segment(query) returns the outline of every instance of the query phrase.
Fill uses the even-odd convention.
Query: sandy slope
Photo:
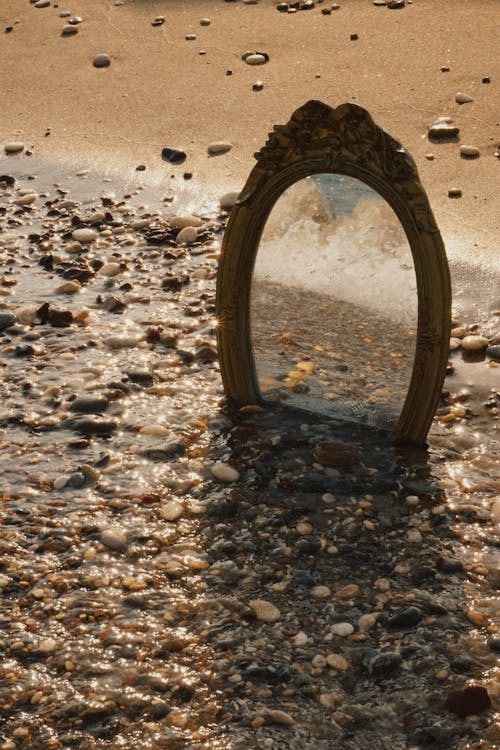
[[[399,12],[373,6],[371,0],[346,0],[329,16],[320,15],[320,7],[291,15],[278,13],[272,0],[261,0],[257,5],[209,0],[170,1],[126,0],[120,6],[106,0],[77,0],[38,10],[26,0],[3,0],[0,6],[0,79],[1,85],[0,140],[22,138],[39,156],[128,173],[141,163],[147,165],[146,179],[178,185],[184,171],[193,171],[193,190],[217,184],[216,190],[238,189],[253,164],[253,152],[262,145],[273,123],[286,121],[296,106],[313,97],[335,105],[350,99],[369,109],[375,120],[408,147],[415,159],[451,253],[463,242],[466,253],[495,255],[494,238],[498,233],[499,159],[493,155],[500,140],[498,114],[500,67],[494,19],[498,0],[417,0]],[[481,158],[469,162],[460,158],[457,144],[429,145],[426,126],[438,115],[453,115],[461,129],[461,142],[481,148]],[[161,148],[167,145],[183,148],[189,155],[184,165],[173,169],[160,160]],[[76,37],[62,38],[60,12],[68,9],[83,19]],[[264,50],[270,54],[270,64],[254,69],[239,59],[245,50]],[[205,146],[214,139],[229,139],[235,146],[228,155],[209,159]],[[96,70],[91,64],[94,54],[108,52],[113,60],[109,69]],[[474,103],[459,106],[453,99],[458,90],[474,96]],[[461,200],[449,200],[448,189],[457,185],[464,191]],[[163,26],[154,28],[150,22],[160,12],[167,18]],[[251,84],[261,78],[265,90],[253,93]],[[200,27],[201,17],[211,18],[211,26]],[[188,32],[196,32],[197,40],[185,41]],[[435,154],[434,162],[424,159],[429,150]],[[351,42],[350,34],[357,33],[360,39]],[[2,33],[11,24],[13,32]],[[490,84],[481,83],[489,75]]]

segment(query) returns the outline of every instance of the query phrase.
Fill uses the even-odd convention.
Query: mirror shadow
[[[266,223],[259,247],[253,277],[250,315],[254,358],[261,393],[266,403],[279,402],[327,416],[387,430],[394,427],[401,412],[409,386],[415,352],[417,321],[417,288],[411,250],[403,228],[389,204],[376,192],[360,180],[341,174],[321,173],[296,182],[277,201]]]

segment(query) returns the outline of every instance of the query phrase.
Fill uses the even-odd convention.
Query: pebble
[[[197,227],[202,226],[203,222],[200,218],[190,214],[186,214],[169,218],[168,222],[171,227],[182,229],[186,227]]]
[[[50,6],[50,0],[37,0],[34,5],[35,8],[45,8]]]
[[[257,81],[252,84],[252,90],[255,91],[262,91],[264,87],[264,83],[261,81]]]
[[[422,611],[417,607],[412,606],[401,609],[389,618],[388,623],[389,627],[399,628],[412,627],[418,624],[422,618]]]
[[[209,18],[203,18],[201,19],[200,20],[200,25],[203,26],[209,26],[211,22]]]
[[[249,603],[250,608],[255,612],[257,619],[264,622],[271,623],[278,621],[281,617],[281,613],[279,609],[269,601],[261,599],[250,600]]]
[[[484,349],[488,346],[489,342],[487,338],[480,335],[472,334],[464,337],[461,341],[461,347],[466,351],[480,351]]]
[[[386,7],[390,9],[401,9],[405,7],[405,0],[390,0],[387,3]]]
[[[302,631],[300,631],[293,637],[292,641],[293,645],[298,648],[305,646],[309,641],[307,634]]]
[[[221,155],[228,152],[232,149],[232,144],[228,142],[222,141],[216,141],[209,144],[207,151],[210,156]]]
[[[486,352],[489,358],[497,362],[500,362],[500,345],[493,345],[487,347],[487,351]],[[0,329],[1,331],[1,326]]]
[[[359,586],[355,584],[347,584],[340,589],[335,592],[335,597],[343,599],[349,599],[358,594],[359,592]]]
[[[159,26],[163,25],[165,21],[165,17],[163,16],[156,16],[152,22],[151,23],[152,26]]]
[[[192,226],[187,226],[178,233],[176,240],[176,244],[180,245],[184,244],[189,245],[196,241],[198,237],[198,232],[196,228]]]
[[[428,126],[428,139],[443,140],[457,137],[460,131],[458,127],[454,125],[449,117],[442,117],[444,118],[439,118]]]
[[[458,198],[462,197],[462,190],[459,188],[452,188],[448,190],[448,197],[453,198]]]
[[[225,194],[220,198],[220,207],[222,210],[229,211],[233,208],[237,201],[239,197],[240,193],[238,192],[229,192]]]
[[[63,26],[61,33],[62,36],[70,36],[74,35],[78,33],[78,27],[75,25],[67,24]]]
[[[175,501],[170,501],[160,508],[160,514],[163,519],[169,521],[174,521],[179,519],[183,514],[183,506],[179,503]]]
[[[172,164],[182,164],[186,159],[186,154],[183,150],[173,148],[165,147],[161,151],[162,158]]]
[[[74,294],[80,291],[82,285],[78,281],[74,280],[75,281],[69,281],[65,282],[57,287],[54,291],[55,294]]]
[[[291,726],[295,724],[295,721],[291,715],[281,710],[274,709],[269,711],[267,715],[271,722],[285,726]]]
[[[331,626],[331,632],[342,637],[346,637],[354,633],[354,627],[351,623],[345,622],[340,622],[342,623],[337,623]]]
[[[109,402],[107,398],[103,396],[79,396],[70,403],[69,411],[72,412],[90,414],[99,414],[103,412],[108,408]]]
[[[378,613],[368,613],[361,616],[358,620],[358,628],[360,632],[367,632],[376,624],[378,617]]]
[[[12,313],[6,312],[8,313],[0,313],[0,331],[3,331],[8,328],[16,322],[16,316]]]
[[[100,540],[103,545],[114,550],[123,550],[127,545],[127,537],[124,531],[118,527],[109,527],[101,530]]]
[[[67,475],[61,475],[54,480],[53,485],[53,489],[58,490],[62,489],[68,484],[70,477]]]
[[[473,715],[476,715],[490,709],[492,704],[487,689],[479,685],[468,685],[463,688],[455,690],[449,693],[446,699],[445,704],[446,709],[462,718]]]
[[[244,61],[249,65],[254,66],[258,65],[262,65],[268,62],[269,57],[264,54],[258,53],[251,53],[243,56]]]
[[[476,147],[468,145],[460,145],[460,155],[464,157],[471,158],[477,158],[480,154],[480,150]]]
[[[239,479],[239,473],[236,469],[225,463],[217,462],[211,468],[211,472],[213,476],[220,480],[224,482],[233,482]]]
[[[15,204],[21,206],[28,206],[33,204],[37,200],[38,196],[36,193],[30,192],[32,193],[25,194],[21,196],[15,200]]]
[[[121,335],[115,335],[104,338],[103,341],[104,345],[112,349],[128,348],[132,348],[138,346],[138,342],[133,336]]]
[[[318,585],[311,589],[311,595],[315,598],[321,599],[331,597],[331,589],[327,586],[322,585]]]
[[[189,33],[185,35],[185,40],[189,41],[193,41],[197,38],[196,34],[192,33]]]
[[[358,464],[360,460],[359,452],[353,447],[340,442],[321,442],[316,445],[313,450],[314,459],[323,466],[342,468],[343,467],[349,467]]]
[[[25,148],[25,144],[21,142],[15,141],[11,141],[13,142],[8,142],[4,144],[4,150],[6,154],[14,154],[22,152]]]
[[[99,269],[98,273],[107,277],[113,277],[119,274],[122,270],[120,264],[116,262],[110,262],[105,264]]]
[[[326,656],[326,661],[329,666],[338,671],[346,671],[349,667],[349,662],[340,654],[332,653]]]
[[[93,229],[84,227],[84,228],[75,229],[72,233],[72,237],[76,242],[83,243],[90,243],[94,241],[98,237],[98,233]]]
[[[100,53],[95,56],[93,60],[93,66],[97,68],[104,68],[108,67],[111,63],[111,59],[109,55],[105,53]]]
[[[469,103],[474,101],[472,97],[462,92],[457,92],[455,96],[455,101],[460,104]]]
[[[150,435],[156,437],[162,437],[166,436],[171,433],[168,428],[163,425],[159,424],[150,424],[144,426],[140,428],[140,434]]]
[[[320,704],[326,708],[332,710],[336,709],[338,705],[342,702],[343,698],[341,694],[337,692],[333,691],[327,691],[320,694],[319,700]]]

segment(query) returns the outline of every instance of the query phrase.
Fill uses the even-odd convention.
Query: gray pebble
[[[475,158],[479,157],[480,153],[479,149],[476,147],[468,145],[461,145],[460,148],[460,156],[467,158]]]
[[[100,53],[94,57],[93,62],[93,66],[97,68],[104,68],[109,66],[111,62],[110,56],[105,53]]]
[[[17,317],[13,314],[8,312],[6,313],[0,313],[0,331],[3,331],[8,328],[15,323]]]
[[[98,414],[106,410],[108,406],[108,400],[106,397],[98,396],[95,397],[91,396],[79,396],[70,404],[70,411],[79,413],[94,414]]]

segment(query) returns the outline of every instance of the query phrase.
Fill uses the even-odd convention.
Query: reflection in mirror
[[[260,390],[265,400],[284,400],[294,406],[336,417],[390,429],[398,420],[409,386],[414,358],[417,323],[417,290],[411,250],[402,226],[392,209],[380,195],[361,181],[344,175],[324,173],[303,179],[291,186],[277,201],[267,221],[258,251],[252,284],[251,315],[252,344]]]

